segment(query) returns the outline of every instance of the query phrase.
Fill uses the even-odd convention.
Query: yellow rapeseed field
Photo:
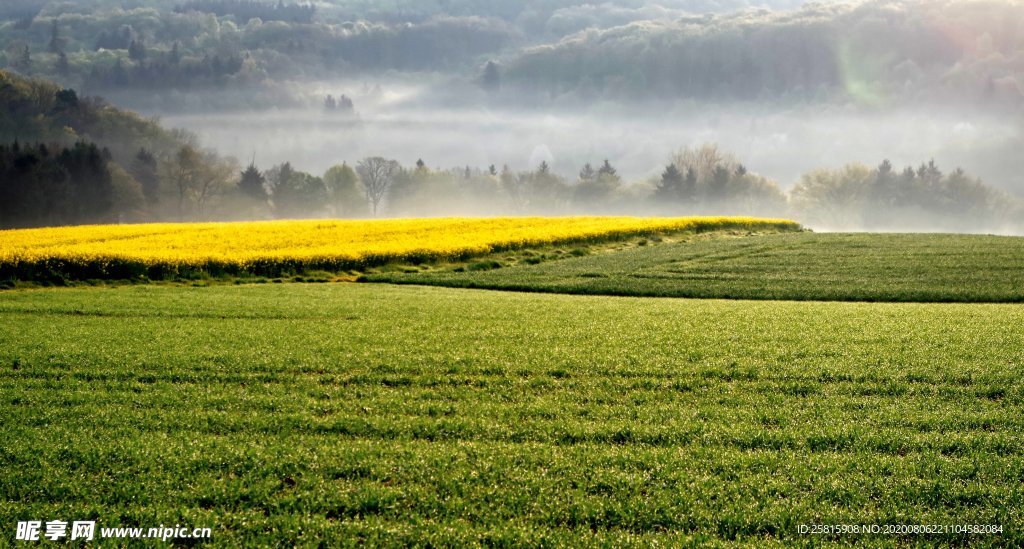
[[[580,217],[546,218],[513,217],[505,218],[451,218],[371,220],[325,220],[84,226],[0,231],[0,264],[4,271],[45,264],[64,272],[86,267],[102,275],[111,266],[127,264],[176,270],[214,265],[243,270],[279,263],[296,267],[347,268],[407,260],[459,259],[498,250],[580,241],[594,241],[655,232],[703,231],[721,229],[798,228],[797,223],[787,220],[732,217],[648,218],[622,217]]]

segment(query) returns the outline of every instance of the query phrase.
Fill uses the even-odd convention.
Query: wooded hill
[[[46,81],[24,78],[0,69],[0,227],[13,227],[129,221],[153,218],[163,195],[172,193],[171,181],[198,180],[200,174],[217,175],[218,181],[232,178],[231,164],[211,153],[199,151],[192,136],[184,132],[167,130],[156,121],[109,105],[99,98],[79,96],[76,91]],[[192,190],[181,188],[179,205],[194,199]]]

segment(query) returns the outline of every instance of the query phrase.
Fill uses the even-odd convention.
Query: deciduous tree
[[[401,166],[397,161],[386,159],[382,157],[367,157],[357,163],[356,170],[362,182],[367,201],[371,206],[373,217],[377,216],[381,205],[396,177],[401,170]]]

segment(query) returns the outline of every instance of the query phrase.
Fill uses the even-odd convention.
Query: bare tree
[[[356,170],[362,181],[368,202],[371,204],[373,214],[376,218],[380,204],[388,192],[396,176],[401,170],[400,164],[394,160],[390,160],[380,157],[369,157],[357,162]]]
[[[177,192],[177,211],[179,220],[184,219],[186,203],[197,186],[197,173],[200,160],[199,152],[190,145],[183,145],[171,160],[162,164],[165,169],[165,178],[170,181]]]
[[[207,151],[203,155],[203,161],[196,179],[197,186],[194,192],[194,200],[197,213],[204,218],[208,213],[212,202],[222,195],[231,187],[238,183],[233,179],[238,167],[232,162],[218,158],[215,153]]]
[[[220,195],[231,185],[235,166],[228,162],[220,160],[214,153],[201,151],[190,145],[183,145],[176,154],[163,164],[164,172],[163,176],[177,192],[177,203],[178,217],[184,220],[186,209],[191,208],[195,214],[202,216],[206,214],[210,203],[214,198]]]
[[[710,181],[714,175],[715,170],[721,167],[733,172],[740,165],[734,156],[721,150],[717,144],[711,143],[706,143],[698,147],[692,148],[688,147],[681,149],[673,155],[672,161],[681,173],[687,173],[688,169],[693,169],[697,176],[699,184],[703,185]]]

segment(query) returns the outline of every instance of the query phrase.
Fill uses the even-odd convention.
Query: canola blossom
[[[731,229],[799,229],[799,224],[788,220],[733,217],[640,218],[634,217],[510,217],[502,218],[448,218],[365,220],[322,220],[81,226],[0,231],[0,274],[9,276],[41,271],[54,272],[65,276],[98,278],[146,276],[159,277],[189,271],[270,273],[276,271],[292,272],[312,268],[341,270],[408,261],[458,260],[495,251],[576,242],[594,242],[651,233],[697,232]]]

